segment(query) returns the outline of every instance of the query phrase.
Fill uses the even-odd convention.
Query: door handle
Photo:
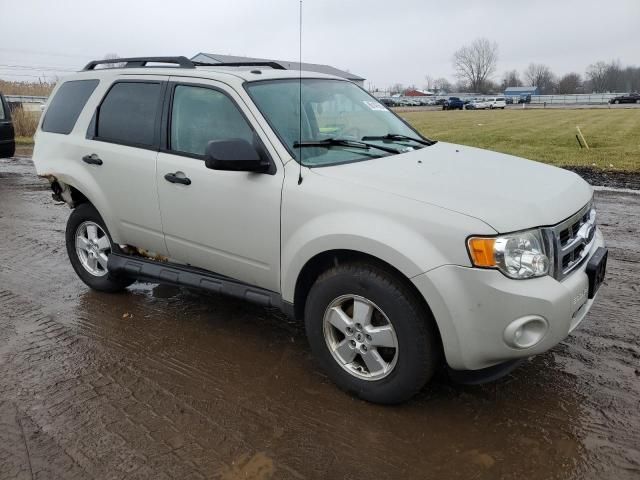
[[[101,160],[97,154],[89,154],[91,155],[86,155],[82,157],[82,159],[85,163],[95,165],[102,165],[103,161]]]
[[[191,184],[191,180],[183,175],[182,172],[177,172],[175,173],[168,173],[164,176],[165,180],[166,180],[171,183],[176,183],[185,185],[189,185]]]

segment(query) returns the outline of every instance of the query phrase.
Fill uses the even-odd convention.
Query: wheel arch
[[[93,185],[81,183],[74,178],[67,176],[49,174],[39,175],[45,178],[50,182],[53,199],[64,202],[72,209],[84,203],[88,203],[93,205],[103,219],[112,237],[116,242],[120,237],[120,233],[116,228],[116,224],[109,213],[108,204],[102,193],[95,182],[91,181]]]
[[[442,343],[438,324],[427,301],[409,277],[388,262],[373,255],[359,251],[346,249],[335,249],[321,252],[309,259],[302,268],[296,280],[293,298],[293,310],[296,319],[303,320],[307,295],[316,279],[328,269],[341,264],[359,262],[365,263],[383,270],[391,275],[405,286],[411,293],[423,309],[425,314],[433,320],[440,344]]]

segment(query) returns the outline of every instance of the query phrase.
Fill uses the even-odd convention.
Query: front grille
[[[584,207],[571,217],[555,226],[543,229],[550,257],[553,258],[553,274],[556,279],[561,280],[567,276],[587,258],[595,236],[596,228],[596,213],[591,201]]]

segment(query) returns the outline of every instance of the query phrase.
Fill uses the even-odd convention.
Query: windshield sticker
[[[378,102],[373,101],[369,101],[363,100],[363,103],[367,106],[368,106],[370,110],[379,111],[387,111],[386,107]]]

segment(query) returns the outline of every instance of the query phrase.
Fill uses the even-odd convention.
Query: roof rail
[[[90,61],[83,69],[83,71],[94,70],[97,65],[106,64],[114,64],[125,63],[124,69],[125,68],[145,67],[149,63],[161,63],[176,64],[178,68],[195,68],[196,64],[184,56],[178,56],[174,57],[140,57],[118,58]]]
[[[249,61],[247,62],[224,62],[216,63],[206,62],[192,61],[193,65],[198,66],[212,66],[219,67],[217,66],[236,67],[252,66],[259,67],[270,67],[277,70],[287,70],[284,66],[279,63],[271,61],[263,62],[258,61],[254,62]]]

